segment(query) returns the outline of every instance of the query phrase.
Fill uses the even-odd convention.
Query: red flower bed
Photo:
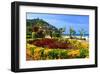
[[[33,44],[39,47],[47,47],[53,49],[58,49],[56,48],[63,49],[71,49],[72,47],[69,43],[61,41],[59,41],[56,39],[51,39],[45,38],[43,39],[37,39],[33,41],[29,41],[30,44]]]

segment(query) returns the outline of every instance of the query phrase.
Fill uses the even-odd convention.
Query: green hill
[[[32,31],[33,31],[33,27],[36,26],[40,27],[44,30],[51,30],[52,31],[59,32],[59,30],[54,26],[50,24],[42,19],[36,18],[38,19],[28,19],[26,20],[26,24],[27,28],[26,26],[27,35],[31,35]]]

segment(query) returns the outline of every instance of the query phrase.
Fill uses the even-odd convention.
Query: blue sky
[[[86,34],[89,34],[89,16],[87,15],[71,15],[67,14],[69,15],[65,14],[50,14],[36,13],[27,13],[26,16],[27,14],[27,19],[34,19],[38,18],[42,19],[52,25],[58,28],[64,28],[65,27],[66,29],[65,33],[68,34],[69,34],[69,31],[70,27],[73,27],[77,34],[79,34],[79,30],[82,29],[84,29],[86,32]]]

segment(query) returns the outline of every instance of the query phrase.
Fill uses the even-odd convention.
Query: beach
[[[86,39],[87,42],[89,40],[89,36],[84,36],[81,38]],[[66,38],[71,38],[67,35],[64,35],[61,37]],[[79,39],[80,37],[81,36],[76,36],[74,37]]]

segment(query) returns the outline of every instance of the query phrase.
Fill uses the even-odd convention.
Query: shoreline
[[[87,42],[89,40],[89,36],[85,36],[81,37],[86,39]],[[67,36],[64,35],[61,37],[66,38],[70,38],[70,37],[66,35]],[[80,38],[80,36],[75,36],[76,38]]]

